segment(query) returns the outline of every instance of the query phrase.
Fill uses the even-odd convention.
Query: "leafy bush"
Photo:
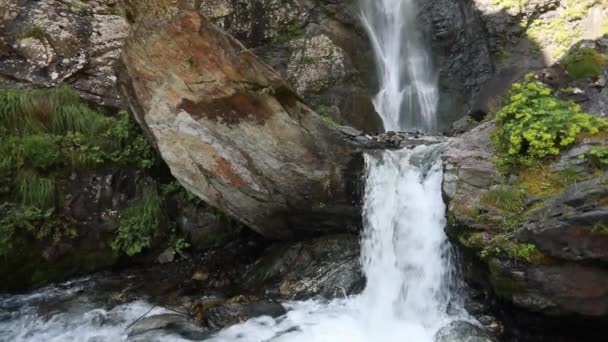
[[[600,169],[604,169],[608,168],[608,146],[597,146],[599,147],[594,147],[585,155],[588,160],[593,167]]]
[[[592,48],[580,48],[569,53],[564,59],[564,65],[569,75],[574,79],[595,78],[599,77],[602,71],[604,65],[608,63],[608,57]]]
[[[8,255],[13,249],[15,241],[18,235],[29,234],[38,240],[49,239],[56,243],[65,238],[76,238],[76,231],[64,222],[59,220],[52,209],[42,210],[33,206],[4,203],[0,205],[0,256]]]
[[[64,176],[66,168],[81,169],[108,165],[134,167],[148,169],[155,165],[158,160],[154,151],[144,138],[138,127],[124,111],[114,117],[106,116],[92,109],[80,100],[79,96],[66,85],[55,89],[33,90],[0,90],[0,204],[3,208],[0,226],[0,249],[7,251],[12,239],[24,232],[39,238],[65,236],[66,220],[55,210],[58,196],[56,180]],[[122,222],[123,231],[134,224],[133,212],[127,212]],[[143,208],[144,220],[150,215],[151,202],[146,202]],[[153,222],[149,220],[142,223],[153,229]],[[129,252],[136,250],[132,242],[128,247]],[[122,242],[127,246],[127,241],[122,235],[118,245]]]
[[[499,167],[511,168],[521,166],[529,166],[546,157],[558,155],[562,149],[567,148],[575,142],[578,134],[583,132],[593,134],[608,130],[608,121],[581,112],[581,108],[576,104],[552,96],[552,90],[541,83],[534,80],[532,75],[528,75],[523,83],[514,84],[509,94],[507,102],[497,114],[497,126],[493,134],[492,138],[497,154],[497,163]]]
[[[135,203],[123,211],[118,222],[118,233],[112,244],[113,250],[123,252],[130,256],[136,255],[146,248],[150,246],[160,226],[161,220],[161,200],[156,190],[150,189],[146,189],[141,200]]]

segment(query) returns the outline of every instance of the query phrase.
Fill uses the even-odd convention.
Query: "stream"
[[[263,316],[229,327],[218,332],[208,332],[193,326],[152,330],[134,334],[131,324],[143,316],[172,315],[170,311],[139,299],[113,305],[105,294],[88,290],[95,287],[95,280],[85,279],[53,286],[25,295],[0,297],[0,341],[12,342],[27,341],[43,342],[62,341],[104,342],[117,341],[163,341],[260,342],[265,341],[344,342],[434,342],[440,330],[455,321],[470,320],[461,306],[455,284],[458,275],[444,230],[446,221],[441,189],[442,180],[441,145],[432,145],[409,150],[374,152],[366,155],[366,186],[364,202],[364,230],[361,237],[361,264],[368,284],[360,295],[336,299],[332,301],[314,300],[283,303],[288,313],[277,318]],[[437,82],[424,41],[415,27],[416,11],[413,0],[362,0],[361,19],[369,34],[375,52],[381,85],[374,102],[387,130],[433,132],[435,125],[435,112],[438,100]]]

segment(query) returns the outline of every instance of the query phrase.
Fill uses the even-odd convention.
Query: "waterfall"
[[[289,311],[281,318],[260,317],[225,329],[207,340],[211,342],[301,342],[433,342],[437,331],[458,317],[448,314],[448,305],[452,302],[450,281],[452,270],[448,243],[444,232],[445,210],[441,192],[442,167],[439,155],[442,146],[419,146],[412,150],[386,151],[365,155],[366,188],[364,201],[361,264],[368,283],[362,294],[329,302],[313,300],[284,304]],[[415,26],[416,13],[413,0],[363,0],[362,20],[370,35],[378,63],[381,88],[374,102],[387,130],[419,130],[429,132],[434,131],[437,100],[436,77],[432,71],[429,55]],[[21,311],[0,322],[0,331],[11,341],[108,341],[125,340],[124,327],[144,310],[140,302],[131,303],[109,312],[87,306],[81,307],[73,314],[64,313],[55,315],[48,321],[43,321],[20,299],[9,299],[9,307],[18,306],[10,300],[20,301]],[[151,341],[168,341],[169,336],[161,335]],[[171,341],[186,341],[171,336]],[[1,310],[5,301],[0,297]]]
[[[380,86],[380,90],[374,101],[375,108],[383,120],[385,131],[397,131],[406,130],[410,131],[433,132],[436,127],[436,108],[439,100],[437,81],[437,75],[433,70],[431,58],[421,32],[416,26],[417,9],[414,0],[362,0],[362,12],[361,19],[369,35],[376,59]]]
[[[444,230],[445,222],[445,207],[441,196],[442,167],[438,154],[442,146],[420,146],[412,150],[385,151],[376,155],[366,154],[366,186],[364,212],[365,229],[362,235],[362,249],[361,262],[367,281],[367,286],[361,295],[325,303],[316,301],[297,302],[286,305],[290,310],[286,316],[276,320],[267,317],[251,320],[241,325],[230,327],[214,338],[212,342],[232,342],[236,341],[257,342],[267,341],[280,342],[404,342],[433,342],[437,331],[458,317],[448,315],[448,305],[451,301],[450,290],[451,265],[447,240]]]

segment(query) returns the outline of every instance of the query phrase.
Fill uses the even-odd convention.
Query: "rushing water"
[[[444,232],[445,210],[441,194],[442,172],[439,155],[441,146],[421,146],[411,150],[387,151],[366,155],[366,189],[364,203],[364,229],[361,240],[362,247],[361,264],[367,280],[367,286],[361,295],[326,302],[314,300],[284,304],[290,310],[281,318],[260,317],[226,329],[213,336],[205,336],[194,339],[215,342],[260,342],[264,341],[309,342],[433,342],[437,331],[453,320],[463,317],[448,314],[448,305],[454,303],[451,289],[452,269],[448,243]],[[430,58],[415,27],[415,10],[413,0],[363,0],[362,19],[369,32],[377,58],[381,88],[374,102],[387,130],[413,130],[434,131],[437,100],[436,78],[430,65]],[[78,293],[79,284],[62,290],[53,287],[25,296],[0,297],[0,341],[63,341],[108,342],[128,340],[126,329],[130,323],[149,311],[151,304],[139,301],[108,308]],[[145,341],[181,341],[194,340],[165,333],[156,332],[146,336]],[[46,313],[43,304],[48,301],[54,302],[53,309]],[[160,308],[148,314],[165,313]]]
[[[385,130],[390,131],[406,130],[410,131],[433,132],[436,127],[436,109],[439,97],[437,75],[433,70],[431,58],[423,37],[416,24],[417,9],[414,0],[362,0],[362,21],[368,32],[376,58],[380,85],[380,90],[374,102],[377,111],[382,117]]]

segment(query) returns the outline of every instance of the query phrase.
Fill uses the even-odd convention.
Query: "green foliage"
[[[52,209],[41,210],[37,207],[26,205],[19,205],[8,203],[2,203],[0,207],[0,256],[5,256],[11,253],[13,249],[15,241],[18,237],[31,236],[38,240],[49,239],[56,243],[66,238],[71,239],[76,238],[76,231],[66,224],[58,219]]]
[[[78,132],[93,137],[106,129],[111,124],[112,120],[90,109],[69,86],[61,86],[57,88],[41,90],[0,90],[0,128],[8,133],[22,135],[28,134],[43,133],[62,135],[68,132]]]
[[[137,255],[146,248],[150,247],[157,233],[161,223],[161,200],[155,189],[146,189],[141,200],[135,203],[123,211],[118,222],[118,232],[112,244],[113,251],[123,252],[129,256]]]
[[[22,204],[36,207],[44,210],[45,209],[54,208],[55,202],[55,193],[56,187],[54,178],[44,177],[32,172],[23,172],[18,175],[16,181],[16,193]]]
[[[524,83],[517,83],[513,85],[506,103],[499,112],[496,119],[497,125],[492,137],[497,154],[497,166],[509,169],[521,166],[531,166],[546,157],[558,155],[560,151],[572,145],[575,141],[578,134],[583,132],[593,134],[608,130],[608,121],[581,112],[580,106],[552,96],[552,91],[540,82],[534,81],[532,75],[528,75]]]
[[[475,235],[473,235],[468,239],[475,243],[476,248],[481,249],[480,254],[483,259],[495,256],[503,255],[518,261],[525,262],[531,264],[541,264],[547,262],[549,259],[538,249],[536,245],[529,243],[523,243],[516,240],[509,234],[501,234],[481,240],[481,238]]]
[[[106,116],[92,109],[80,100],[79,96],[66,85],[55,89],[33,90],[0,90],[0,202],[4,210],[2,224],[0,228],[1,240],[0,253],[7,253],[11,240],[17,237],[27,237],[26,233],[43,239],[72,235],[66,233],[67,221],[58,214],[56,207],[58,197],[56,179],[63,177],[66,169],[77,169],[98,167],[107,165],[144,168],[152,168],[158,160],[154,151],[141,134],[138,126],[123,112],[114,117]],[[136,230],[133,213],[136,208],[128,212],[122,222],[123,231]],[[143,204],[144,223],[152,229],[151,220],[147,218],[151,211],[153,199]],[[132,252],[138,248],[127,244],[128,239],[122,236],[116,244]],[[140,226],[140,234],[144,229]]]
[[[593,147],[585,156],[591,165],[596,168],[601,169],[608,169],[608,145]]]
[[[591,48],[580,48],[569,53],[564,59],[563,63],[569,75],[574,79],[595,78],[599,77],[602,71],[604,65],[608,63],[608,57]]]
[[[184,238],[178,238],[174,236],[171,241],[170,245],[176,253],[181,255],[187,249],[191,246]]]
[[[499,209],[505,213],[514,214],[521,214],[525,209],[524,204],[526,196],[525,191],[520,186],[498,185],[482,194],[480,201],[482,204],[491,206]]]

